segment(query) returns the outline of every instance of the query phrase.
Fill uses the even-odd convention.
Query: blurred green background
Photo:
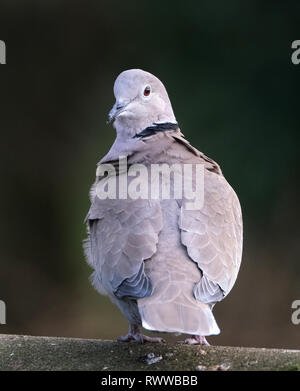
[[[291,42],[300,38],[300,1],[156,1],[33,1],[0,0],[0,38],[7,44],[7,65],[0,67],[1,190],[0,195],[1,220],[0,231],[1,248],[0,297],[7,304],[7,325],[0,325],[0,333],[5,333],[102,338],[114,338],[127,332],[127,322],[108,299],[97,294],[89,284],[88,278],[91,271],[84,259],[81,243],[85,236],[83,221],[89,207],[88,190],[94,179],[96,164],[108,150],[114,139],[114,129],[106,124],[107,114],[114,102],[112,90],[114,80],[121,71],[132,68],[141,68],[155,74],[164,82],[183,133],[195,146],[220,164],[226,177],[238,194],[242,205],[244,220],[244,256],[237,283],[228,297],[215,307],[215,315],[222,332],[219,336],[208,338],[212,344],[272,347],[300,348],[300,327],[291,323],[291,302],[300,298],[300,288],[299,127],[300,64],[296,66],[291,63]]]

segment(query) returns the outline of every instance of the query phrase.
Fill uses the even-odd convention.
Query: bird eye
[[[146,86],[144,90],[144,96],[146,96],[146,97],[150,95],[151,90],[150,86]]]

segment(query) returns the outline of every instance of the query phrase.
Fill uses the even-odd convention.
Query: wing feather
[[[144,274],[144,261],[150,258],[155,254],[158,241],[158,235],[162,228],[162,215],[160,205],[157,200],[113,200],[109,199],[101,200],[95,196],[86,219],[88,225],[89,237],[85,244],[86,253],[89,263],[95,270],[92,281],[99,291],[114,295],[119,298],[125,297],[140,298],[149,296],[152,291],[151,279]]]
[[[241,262],[242,250],[242,217],[239,201],[234,191],[224,178],[222,174],[218,175],[212,172],[206,170],[204,184],[204,204],[201,210],[186,210],[184,200],[182,204],[179,226],[181,231],[181,242],[186,246],[189,257],[196,263],[201,271],[202,276],[199,282],[194,289],[194,294],[197,300],[207,303],[214,303],[220,300],[229,293],[236,279]]]

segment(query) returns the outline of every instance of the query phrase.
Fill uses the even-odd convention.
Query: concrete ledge
[[[148,344],[142,345],[135,343],[124,343],[105,340],[93,340],[66,338],[7,335],[0,334],[0,370],[18,371],[43,370],[77,370],[81,371],[90,370],[94,371],[117,370],[129,371],[142,370],[280,370],[300,370],[300,350],[293,350],[215,346],[209,347],[166,344]]]

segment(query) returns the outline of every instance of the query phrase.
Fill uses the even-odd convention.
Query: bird
[[[129,329],[127,334],[118,339],[123,342],[164,342],[164,338],[148,336],[142,333],[142,328],[152,332],[170,333],[176,335],[188,335],[183,342],[189,344],[209,345],[206,337],[219,334],[220,330],[213,313],[214,306],[228,295],[236,281],[242,258],[243,236],[243,222],[240,202],[235,192],[224,176],[219,164],[194,147],[183,135],[177,121],[165,86],[157,77],[142,69],[129,69],[120,73],[114,84],[114,95],[116,100],[108,116],[116,131],[116,137],[109,151],[97,164],[96,178],[90,190],[90,207],[86,217],[87,237],[84,241],[84,249],[87,262],[93,269],[90,279],[93,286],[100,294],[107,295],[129,322]],[[184,173],[183,166],[202,166],[203,191],[201,208],[189,207],[191,198],[184,195],[180,198],[173,195],[180,184],[175,183],[175,171]],[[154,197],[149,196],[153,177],[152,168],[159,166],[174,168],[165,184],[170,184],[172,196],[163,198],[161,189]],[[105,187],[116,184],[118,195],[114,197],[102,197]],[[127,188],[122,190],[120,182],[126,176]],[[130,186],[137,194],[134,198],[128,196]],[[190,175],[186,181],[194,184],[196,178]],[[132,175],[140,169],[140,177]],[[167,178],[168,170],[161,176]],[[141,186],[144,190],[144,197],[141,191]]]

